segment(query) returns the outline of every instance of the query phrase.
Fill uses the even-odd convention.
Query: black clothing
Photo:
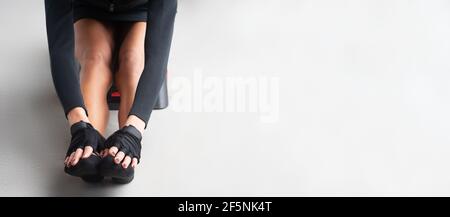
[[[150,117],[153,107],[158,97],[159,92],[164,81],[167,67],[173,32],[175,18],[177,10],[177,0],[148,0],[147,7],[147,27],[145,41],[145,66],[139,81],[134,102],[129,115],[135,115],[145,122],[146,126]],[[74,57],[73,0],[45,0],[47,34],[49,47],[52,76],[57,94],[63,106],[66,115],[72,109],[76,107],[81,107],[85,109],[88,114],[82,97],[78,75],[78,67]]]

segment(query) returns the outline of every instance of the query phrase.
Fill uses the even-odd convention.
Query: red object
[[[114,97],[120,97],[120,93],[117,91],[113,92],[112,92],[111,96]]]

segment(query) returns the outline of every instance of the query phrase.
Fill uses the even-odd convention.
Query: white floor
[[[369,196],[428,196],[441,195],[450,196],[450,52],[450,2],[445,0],[199,0],[180,0],[172,55],[170,64],[171,106],[168,110],[154,112],[144,140],[143,159],[134,182],[123,187],[110,184],[89,185],[64,174],[62,161],[70,138],[67,124],[54,92],[49,69],[45,33],[43,1],[1,1],[0,14],[0,196]],[[270,106],[266,108],[261,98],[243,99],[246,103],[256,102],[256,111],[245,105],[243,111],[208,111],[208,102],[198,98],[198,93],[209,94],[228,79],[242,78],[263,83],[268,79],[276,82],[267,88],[257,86],[258,95],[269,99]],[[117,127],[113,112],[109,133]],[[269,123],[263,118],[269,114],[272,118]],[[225,98],[212,94],[219,101]],[[188,108],[183,102],[193,103]]]

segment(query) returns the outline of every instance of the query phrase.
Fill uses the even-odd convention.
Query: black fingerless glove
[[[141,144],[142,136],[140,132],[134,126],[130,125],[126,126],[112,134],[105,142],[104,144],[105,148],[110,148],[114,146],[118,148],[120,152],[121,151],[125,153],[125,156],[129,156],[133,158],[137,158],[139,163],[140,158],[141,148]]]
[[[86,122],[81,121],[77,123],[76,123],[71,126],[71,133],[72,137],[70,145],[68,150],[66,156],[69,156],[79,148],[83,149],[83,151],[86,146],[90,146],[92,147],[94,152],[98,152],[100,147],[102,146],[105,141],[105,139],[91,124]]]

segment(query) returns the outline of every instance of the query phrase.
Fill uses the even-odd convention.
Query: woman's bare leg
[[[145,54],[144,48],[146,28],[146,22],[134,22],[125,28],[126,33],[119,52],[119,68],[115,76],[115,83],[121,95],[121,99],[119,107],[119,127],[124,127],[127,121],[129,113],[133,104],[139,79],[143,71],[145,62],[144,58]],[[115,156],[115,162],[122,165],[123,168],[127,168],[131,164],[134,168],[137,164],[137,158],[131,159],[128,155],[126,158],[123,152],[116,153],[119,151],[116,147],[113,147],[109,150],[105,150],[102,154],[104,156],[108,154]]]
[[[82,93],[88,112],[88,116],[91,124],[104,136],[109,117],[109,111],[106,98],[107,93],[112,83],[111,63],[114,46],[113,30],[111,26],[96,20],[90,19],[81,19],[75,23],[75,49],[76,57],[80,63],[81,67],[80,80]]]
[[[121,95],[121,101],[120,101],[118,118],[120,128],[124,127],[133,103],[139,79],[143,71],[145,62],[144,57],[144,47],[146,27],[146,22],[137,22],[132,24],[127,28],[127,33],[120,48],[119,57],[119,69],[115,76],[116,85]]]

